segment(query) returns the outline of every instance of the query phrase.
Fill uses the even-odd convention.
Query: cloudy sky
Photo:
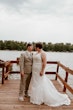
[[[0,40],[11,40],[20,41],[33,42],[31,41],[38,42],[36,41],[47,42],[58,43],[62,42],[67,43],[72,43],[73,45],[73,0],[0,0]]]

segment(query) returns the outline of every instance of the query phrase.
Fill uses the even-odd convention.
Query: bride
[[[38,104],[39,105],[43,103],[49,106],[57,106],[64,105],[68,105],[70,104],[70,100],[66,94],[62,94],[58,92],[56,88],[54,87],[53,83],[49,80],[45,74],[46,58],[45,52],[42,50],[42,45],[41,43],[37,43],[36,46],[36,52],[37,53],[33,54],[33,63],[32,72],[32,76],[29,87],[28,94],[30,97],[30,102],[34,104]]]

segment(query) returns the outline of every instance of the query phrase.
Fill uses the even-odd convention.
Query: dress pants
[[[31,75],[33,74],[29,73],[25,73],[23,78],[22,76],[20,82],[20,83],[19,96],[23,96],[27,95],[28,90],[31,78]]]

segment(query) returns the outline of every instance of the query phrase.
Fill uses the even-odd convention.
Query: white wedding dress
[[[42,76],[40,76],[40,73],[42,66],[41,53],[37,53],[34,55],[33,53],[33,65],[32,72],[32,76],[29,87],[28,94],[30,97],[30,102],[34,104],[38,104],[39,105],[43,103],[49,106],[59,106],[65,104],[65,105],[69,105],[70,104],[70,100],[66,94],[62,94],[58,92],[56,88],[54,87],[53,83],[49,80],[45,74]]]

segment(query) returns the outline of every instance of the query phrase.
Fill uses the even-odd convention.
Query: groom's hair
[[[29,42],[27,45],[27,49],[29,46],[32,46],[31,42],[30,44]]]
[[[42,43],[36,43],[36,48],[42,49]]]

